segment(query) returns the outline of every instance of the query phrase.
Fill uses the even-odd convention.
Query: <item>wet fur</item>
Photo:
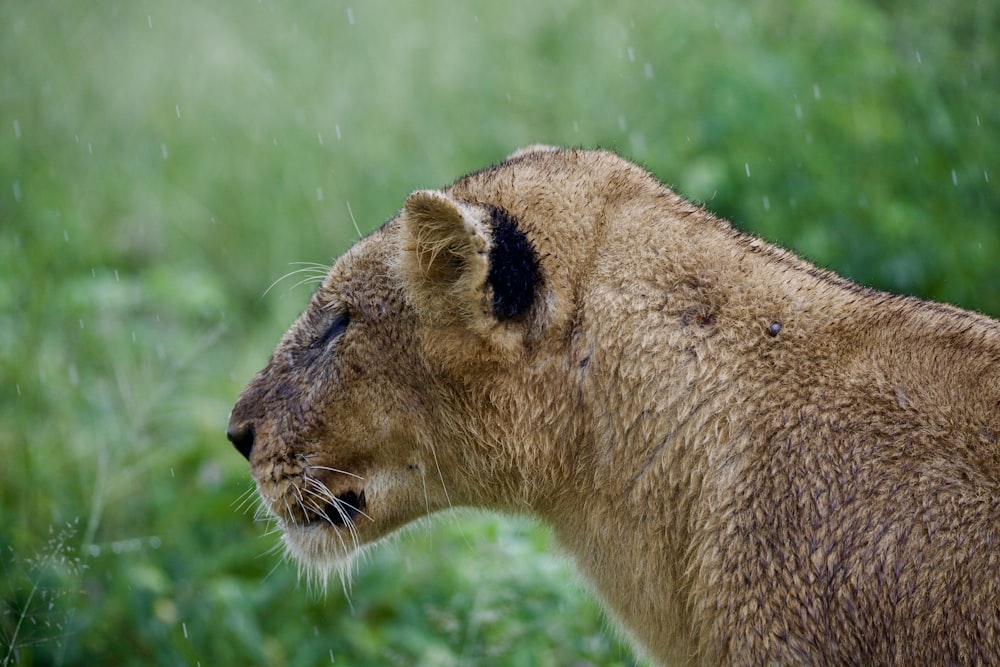
[[[229,435],[249,456],[257,487],[295,557],[323,572],[413,520],[456,505],[535,515],[548,523],[621,626],[658,662],[674,664],[940,664],[1000,660],[1000,323],[977,313],[865,289],[746,234],[680,198],[638,167],[609,152],[530,148],[441,190],[413,193],[400,213],[337,260],[310,304],[234,407]],[[363,491],[364,506],[333,518],[329,512]]]

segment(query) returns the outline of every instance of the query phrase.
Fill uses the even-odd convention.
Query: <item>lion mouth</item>
[[[307,523],[326,523],[338,527],[343,527],[354,520],[359,514],[363,514],[366,507],[365,493],[363,489],[358,492],[350,490],[335,496],[318,506],[309,508],[307,519]]]

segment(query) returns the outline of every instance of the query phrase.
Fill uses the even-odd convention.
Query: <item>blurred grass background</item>
[[[410,190],[444,185],[531,142],[611,147],[643,163],[666,182],[740,225],[868,285],[947,301],[999,316],[1000,3],[917,0],[627,2],[390,3],[152,0],[94,2],[39,0],[0,5],[0,665],[628,665],[637,663],[552,547],[547,530],[524,520],[462,515],[423,524],[368,555],[347,597],[334,583],[326,596],[308,591],[273,546],[279,541],[238,506],[250,483],[245,463],[223,439],[228,409],[310,295],[291,278],[264,295],[266,287],[302,262],[328,263],[356,238],[351,211],[364,233],[394,214]]]

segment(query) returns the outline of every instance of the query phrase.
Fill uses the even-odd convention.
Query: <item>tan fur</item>
[[[673,664],[938,664],[1000,661],[1000,323],[973,312],[861,288],[762,241],[745,235],[662,186],[645,171],[609,152],[529,149],[440,191],[412,194],[401,213],[344,254],[234,409],[229,432],[235,442],[252,425],[257,436],[249,459],[259,489],[294,555],[322,570],[417,518],[454,505],[532,514],[548,522],[615,618],[657,662]],[[507,211],[536,250],[542,276],[529,312],[504,320],[491,312],[489,205]],[[319,346],[326,328],[343,311],[351,318],[340,337]],[[363,492],[362,515],[342,507]]]

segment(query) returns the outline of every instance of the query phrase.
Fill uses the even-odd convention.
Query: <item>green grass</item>
[[[359,567],[349,597],[333,585],[326,595],[309,591],[273,548],[278,540],[237,506],[250,485],[245,463],[223,439],[228,410],[309,296],[293,277],[264,290],[300,262],[328,263],[357,238],[350,212],[365,233],[393,214],[412,189],[441,186],[532,141],[616,148],[721,215],[866,284],[952,302],[999,316],[1000,196],[1000,5],[994,2],[739,3],[555,2],[472,3],[196,2],[192,0],[88,3],[43,1],[0,4],[0,521],[0,665],[317,665],[501,664],[506,665],[636,664],[540,527],[521,520],[475,515],[427,522],[372,552]]]

